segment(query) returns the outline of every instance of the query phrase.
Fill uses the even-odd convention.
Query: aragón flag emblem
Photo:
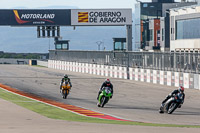
[[[88,12],[78,12],[78,22],[81,23],[87,23],[89,18],[88,16]]]

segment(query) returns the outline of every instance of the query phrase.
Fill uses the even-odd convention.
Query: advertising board
[[[69,9],[18,9],[15,9],[11,10],[0,10],[0,25],[19,26],[41,26],[45,25],[52,26],[66,26],[71,25],[71,10]]]
[[[71,25],[74,26],[89,26],[94,25],[92,26],[99,25],[103,26],[106,25],[118,26],[127,25],[132,25],[132,9],[72,9],[71,12]]]

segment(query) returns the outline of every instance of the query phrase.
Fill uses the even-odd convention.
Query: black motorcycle
[[[176,93],[178,94],[174,95],[165,102],[163,106],[162,104],[159,111],[159,113],[164,113],[165,112],[169,114],[172,114],[177,108],[181,106],[183,99],[183,94],[181,93]]]

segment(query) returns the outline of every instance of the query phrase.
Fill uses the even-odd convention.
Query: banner
[[[0,25],[20,26],[59,26],[70,26],[71,24],[71,10],[69,9],[30,9],[15,9],[11,10],[0,10]]]
[[[84,26],[95,25],[115,25],[132,25],[132,9],[72,9],[71,12],[71,25],[73,26],[86,25]]]

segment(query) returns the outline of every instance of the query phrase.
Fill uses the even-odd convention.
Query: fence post
[[[129,53],[127,53],[127,59],[128,57],[127,61],[128,60],[126,69],[127,75],[127,79],[130,79],[129,70],[129,64],[130,66],[129,59]]]

